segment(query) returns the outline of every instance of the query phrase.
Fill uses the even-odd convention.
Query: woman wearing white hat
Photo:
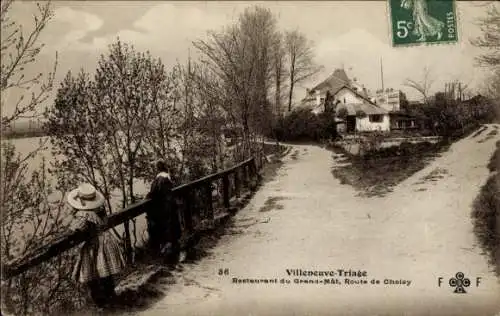
[[[102,307],[111,302],[115,295],[113,275],[117,274],[124,268],[125,263],[121,247],[116,239],[108,230],[100,233],[98,236],[89,241],[84,242],[81,246],[80,255],[73,273],[73,277],[79,282],[89,286],[92,298],[98,307]],[[104,196],[99,192],[90,184],[85,183],[69,193],[67,197],[68,204],[76,211],[74,214],[75,219],[72,223],[71,228],[77,230],[95,229],[99,226],[104,224],[106,214],[103,207],[104,203]]]

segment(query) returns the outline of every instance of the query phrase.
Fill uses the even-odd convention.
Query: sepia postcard
[[[443,315],[500,316],[500,4],[495,1],[424,0],[334,1],[1,1],[1,158],[0,197],[1,315]]]

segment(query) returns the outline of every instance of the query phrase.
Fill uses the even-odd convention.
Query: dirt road
[[[192,265],[186,265],[162,300],[141,315],[494,315],[500,311],[500,285],[476,243],[470,218],[471,204],[488,175],[487,165],[500,135],[486,136],[497,127],[491,125],[478,137],[469,137],[453,145],[450,150],[427,167],[402,183],[390,194],[384,197],[365,198],[357,197],[352,187],[340,184],[329,172],[336,162],[331,152],[315,146],[295,146],[276,178],[262,187],[248,206],[235,216],[235,234],[224,236],[211,255]],[[471,281],[466,294],[456,294],[448,282],[458,271]],[[287,269],[333,271],[337,274],[332,277],[295,277],[288,274]],[[345,284],[346,277],[338,276],[340,270],[366,271],[367,277],[349,277],[353,280],[366,280],[368,284]],[[278,283],[234,284],[233,278],[277,279]],[[340,284],[294,284],[294,279],[311,280],[337,279]],[[229,275],[218,276],[219,269],[227,269]],[[288,279],[291,284],[279,284],[280,279]],[[430,174],[435,180],[421,181]],[[372,279],[380,280],[381,284],[370,284]],[[384,282],[398,282],[404,284],[384,284]]]

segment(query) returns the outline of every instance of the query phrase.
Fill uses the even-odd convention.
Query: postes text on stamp
[[[389,0],[390,12],[392,26],[391,29],[393,46],[401,46],[425,43],[450,43],[457,42],[458,38],[457,29],[457,23],[455,7],[455,0]]]

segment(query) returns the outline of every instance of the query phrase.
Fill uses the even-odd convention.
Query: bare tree
[[[428,102],[429,95],[431,87],[434,81],[431,77],[431,73],[428,67],[425,67],[423,71],[423,76],[421,80],[419,81],[407,78],[403,83],[403,85],[413,89],[420,93],[423,97],[424,103]]]
[[[206,159],[211,156],[210,154],[213,148],[204,136],[208,136],[201,131],[202,123],[201,118],[205,101],[199,96],[199,88],[204,83],[200,83],[197,77],[201,75],[199,67],[189,59],[186,66],[179,64],[176,67],[179,74],[177,87],[179,98],[180,121],[181,121],[178,132],[178,142],[180,145],[179,153],[180,159],[177,169],[178,178],[182,181],[191,181],[206,174],[208,171]]]
[[[234,122],[235,127],[241,126],[243,132],[242,147],[240,160],[252,154],[257,133],[264,125],[268,124],[266,115],[269,105],[267,98],[271,84],[272,74],[272,45],[275,38],[276,28],[276,22],[271,12],[267,8],[253,7],[245,10],[241,15],[239,21],[219,32],[209,32],[207,40],[201,40],[194,42],[194,46],[202,53],[203,58],[202,62],[217,76],[222,84],[221,93],[225,95],[223,107],[230,121]]]
[[[275,88],[274,91],[274,114],[280,117],[283,112],[282,104],[283,100],[283,91],[286,87],[284,85],[287,74],[285,67],[286,67],[286,52],[284,44],[284,35],[281,33],[277,33],[276,36],[273,48],[273,79]]]
[[[224,101],[223,97],[217,92],[221,90],[220,82],[217,77],[202,64],[195,64],[194,78],[197,103],[196,129],[203,139],[208,140],[207,145],[200,148],[205,152],[206,160],[210,162],[210,172],[217,172],[224,168],[228,159],[229,154],[223,140],[223,129],[227,127],[225,120],[225,111],[221,105]]]
[[[2,263],[28,254],[42,244],[60,235],[65,230],[64,217],[64,204],[57,200],[53,204],[49,197],[56,193],[49,178],[48,171],[44,160],[38,165],[34,159],[43,147],[43,142],[29,153],[18,153],[13,143],[2,141],[1,152],[1,172],[2,176],[0,196],[1,213],[1,231],[0,238]],[[13,1],[8,0],[1,3],[0,19],[1,25],[1,59],[0,86],[2,95],[1,102],[1,132],[3,132],[15,121],[22,118],[31,118],[39,115],[40,106],[46,101],[52,88],[57,62],[57,54],[53,72],[44,75],[40,73],[30,77],[28,69],[39,65],[39,54],[44,45],[39,40],[39,36],[53,15],[50,1],[37,5],[37,11],[34,15],[34,28],[26,32],[21,24],[12,19]],[[55,309],[81,302],[82,297],[74,287],[70,278],[74,252],[67,252],[61,256],[38,266],[2,284],[2,310],[16,314],[52,314]],[[8,95],[12,95],[20,94],[17,100],[8,99],[9,104],[13,105],[13,109],[6,109],[5,104]]]
[[[483,49],[487,50],[487,52],[477,57],[478,64],[485,67],[499,67],[500,63],[500,13],[498,4],[494,3],[489,6],[485,16],[479,19],[479,25],[483,34],[481,36],[471,40],[472,44]]]
[[[240,17],[239,22],[242,35],[250,44],[252,55],[251,59],[255,68],[254,75],[249,83],[253,86],[251,97],[251,102],[255,105],[250,108],[250,112],[252,128],[253,144],[256,144],[258,136],[262,136],[263,131],[270,129],[273,118],[272,116],[271,105],[268,98],[272,84],[273,54],[273,50],[277,33],[277,22],[275,17],[269,9],[256,6],[255,7],[247,8]],[[251,150],[260,150],[254,145]]]
[[[49,97],[49,93],[52,89],[55,74],[57,66],[57,53],[54,65],[53,72],[46,74],[39,73],[33,76],[29,76],[28,72],[28,68],[36,63],[39,54],[44,46],[44,44],[39,42],[39,36],[53,16],[52,6],[50,2],[37,3],[37,8],[38,12],[34,14],[34,28],[26,33],[21,24],[13,20],[9,13],[14,2],[13,0],[6,0],[1,3],[0,15],[1,31],[0,49],[1,61],[0,84],[2,96],[1,104],[2,114],[1,123],[3,132],[13,122],[21,118],[32,118],[37,116],[36,109]],[[5,101],[7,93],[12,90],[17,90],[22,92],[18,100],[8,100],[14,107],[10,113],[6,115]]]
[[[145,134],[144,146],[139,150],[143,152],[142,157],[148,154],[155,159],[162,159],[166,161],[173,162],[172,165],[175,165],[178,158],[175,140],[179,137],[178,133],[181,120],[181,111],[178,106],[181,102],[178,90],[180,83],[181,73],[181,69],[176,66],[167,73],[161,75],[163,79],[155,81],[155,85],[156,94],[154,95],[155,101],[153,104],[153,112],[144,129],[150,131]]]
[[[469,84],[464,83],[457,79],[456,80],[449,82],[445,84],[445,90],[444,92],[447,98],[462,100],[468,97],[470,93],[469,88]]]
[[[309,41],[302,33],[296,30],[285,33],[285,44],[288,61],[288,83],[289,87],[288,100],[288,111],[291,111],[293,99],[293,94],[295,85],[309,78],[318,73],[321,69],[321,67],[316,66],[313,60],[312,42]]]
[[[63,180],[69,177],[78,181],[83,180],[93,183],[108,199],[108,211],[124,207],[138,200],[135,183],[137,179],[146,178],[151,161],[158,157],[153,154],[155,150],[147,147],[149,137],[155,134],[155,124],[149,125],[158,121],[160,103],[167,93],[165,82],[167,78],[162,61],[153,58],[147,53],[139,53],[131,46],[118,40],[109,47],[108,55],[101,55],[93,81],[84,72],[74,79],[70,73],[59,90],[54,107],[50,109],[47,115],[53,148],[58,159],[56,168],[62,175]],[[129,225],[127,221],[124,225],[124,238],[129,261],[133,260]],[[117,189],[121,197],[119,202],[111,200],[111,193]],[[135,221],[132,229],[135,234]],[[159,141],[165,141],[164,136]],[[164,117],[169,114],[161,113]],[[135,235],[134,242],[138,241]]]
[[[66,223],[67,211],[63,200],[54,199],[54,203],[49,197],[57,193],[52,187],[44,160],[29,175],[29,165],[34,163],[31,159],[27,161],[17,153],[14,146],[10,143],[2,143],[2,152],[1,169],[2,177],[0,195],[2,199],[1,223],[2,227],[0,237],[2,264],[8,263],[13,259],[28,255],[37,249],[41,245],[61,236],[66,231]],[[56,258],[52,259],[2,283],[2,310],[18,315],[39,314],[53,314],[55,310],[64,306],[68,307],[83,303],[83,298],[80,291],[74,287],[74,283],[71,279],[71,270],[75,261],[77,251],[69,251]]]

